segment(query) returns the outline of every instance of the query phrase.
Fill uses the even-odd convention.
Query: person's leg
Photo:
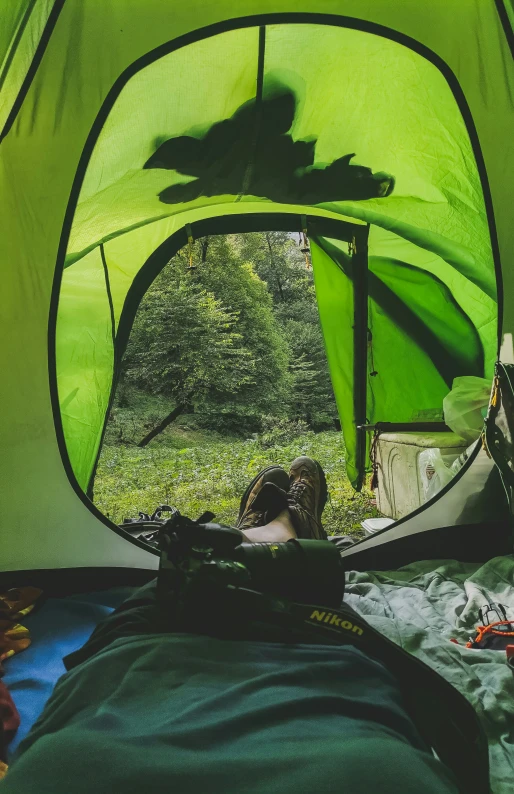
[[[242,498],[237,526],[248,542],[257,543],[286,542],[298,536],[292,521],[292,515],[302,537],[317,536],[312,528],[314,517],[304,508],[312,509],[311,501],[320,517],[326,498],[326,488],[320,499],[318,494],[320,478],[308,477],[304,470],[307,462],[312,464],[311,468],[321,469],[318,463],[302,457],[294,462],[289,475],[279,466],[268,466],[253,479]],[[138,590],[133,595],[97,626],[89,640],[82,648],[65,658],[66,669],[71,669],[119,638],[136,634],[150,634],[170,631],[168,616],[160,608],[156,598],[156,579]],[[294,486],[297,481],[301,482],[300,492],[296,484],[289,501],[286,490],[290,484]],[[295,467],[296,462],[301,462],[301,475],[297,474]]]
[[[271,465],[262,470],[252,479],[241,498],[238,518],[235,526],[242,531],[264,526],[275,519],[279,514],[287,509],[287,493],[289,489],[289,476],[283,468],[276,465]]]
[[[99,623],[83,647],[63,658],[66,669],[70,670],[83,662],[119,638],[139,634],[145,634],[160,633],[169,630],[166,616],[159,607],[156,596],[156,578],[134,591],[135,592],[106,618]]]
[[[325,475],[319,462],[305,456],[301,456],[293,461],[288,475],[281,467],[271,466],[265,469],[254,478],[242,498],[237,526],[250,542],[284,542],[296,538],[326,540],[327,536],[321,524],[321,516],[327,500],[328,494]]]
[[[244,530],[243,533],[249,542],[286,542],[297,537],[296,533],[292,524],[288,509],[284,509],[275,519],[264,525],[251,528]]]

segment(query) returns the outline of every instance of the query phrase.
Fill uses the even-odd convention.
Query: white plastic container
[[[428,449],[437,449],[444,458],[456,460],[466,449],[467,445],[462,439],[452,432],[417,433],[413,432],[391,433],[386,432],[381,434],[377,445],[378,481],[378,488],[376,492],[378,509],[381,514],[396,519],[402,518],[425,503],[425,495],[418,460],[420,453]]]
[[[368,518],[361,522],[361,525],[363,528],[366,536],[370,536],[377,532],[386,528],[395,522],[395,520],[391,518],[381,517],[375,518]]]

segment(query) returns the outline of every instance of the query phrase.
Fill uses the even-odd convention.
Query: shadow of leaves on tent
[[[266,96],[254,98],[240,106],[230,118],[214,124],[200,137],[186,135],[170,138],[160,145],[144,165],[145,169],[170,169],[196,179],[185,184],[175,184],[163,190],[159,195],[160,200],[167,204],[190,202],[202,196],[207,197],[222,195],[252,195],[267,198],[274,202],[313,205],[323,202],[342,200],[360,200],[388,196],[394,188],[394,177],[383,172],[374,174],[370,168],[349,164],[355,154],[347,154],[329,164],[314,165],[316,139],[294,140],[291,133],[296,113],[296,99],[291,90],[282,86],[274,86]]]

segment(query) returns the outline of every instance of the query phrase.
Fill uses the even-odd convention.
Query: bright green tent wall
[[[363,369],[366,383],[365,422],[373,424],[380,422],[406,423],[443,421],[442,402],[457,375],[484,375],[484,346],[475,324],[461,307],[449,287],[430,270],[398,259],[370,255],[368,262],[367,286],[368,290],[367,348],[358,364]],[[354,343],[356,266],[338,241],[321,238],[312,243],[318,303],[335,393],[347,450],[346,468],[349,478],[357,488],[362,484],[362,464],[356,460],[357,433],[354,406],[356,384]]]
[[[263,86],[281,84],[291,89],[298,98],[292,134],[294,140],[316,139],[315,163],[329,163],[348,153],[356,152],[355,162],[394,174],[397,184],[391,197],[355,202],[335,201],[308,206],[321,214],[358,219],[373,224],[370,253],[392,262],[402,261],[440,277],[461,308],[473,321],[458,340],[461,346],[473,345],[477,327],[482,347],[481,360],[457,367],[444,380],[414,343],[410,352],[400,345],[373,381],[374,417],[386,421],[411,421],[424,414],[442,419],[442,401],[456,375],[491,375],[497,344],[496,282],[484,202],[473,150],[460,109],[445,78],[434,64],[404,45],[372,33],[326,24],[286,24],[243,27],[194,42],[145,66],[127,82],[104,124],[85,174],[69,240],[57,328],[57,375],[66,441],[74,473],[86,489],[100,444],[113,370],[111,319],[98,244],[102,247],[116,322],[132,279],[156,245],[156,226],[164,237],[175,227],[216,214],[265,210],[304,213],[307,207],[293,193],[286,205],[255,194],[238,180],[231,195],[201,196],[195,200],[171,204],[160,202],[159,193],[171,185],[187,183],[194,178],[175,171],[142,168],[162,140],[187,134],[199,138],[212,124],[231,117],[243,104],[256,97],[261,52]],[[351,470],[355,470],[351,386],[344,387],[329,356]],[[342,335],[323,310],[327,347],[335,351],[352,345],[351,335]],[[247,142],[238,142],[232,157],[252,159],[256,145],[249,128]],[[275,166],[270,150],[269,161],[252,166],[265,172],[272,192]],[[322,265],[314,253],[319,303],[324,303]],[[411,279],[412,302],[423,286]],[[449,320],[441,334],[451,337],[455,330]],[[444,299],[441,319],[434,314],[432,323],[445,324]],[[375,347],[384,342],[379,329],[375,336]],[[404,366],[410,371],[410,388],[404,380]],[[130,236],[130,255],[122,238]]]
[[[53,3],[41,1],[0,10],[0,63],[3,71],[2,112],[8,121],[0,146],[0,224],[2,288],[2,370],[7,388],[2,389],[0,431],[4,568],[99,564],[139,565],[147,554],[106,530],[72,488],[59,445],[59,421],[55,414],[54,326],[64,256],[92,250],[64,271],[63,292],[70,302],[60,306],[57,350],[60,397],[65,416],[73,417],[73,388],[85,388],[90,363],[80,328],[73,327],[73,301],[77,301],[77,315],[92,321],[101,352],[95,398],[83,403],[90,438],[82,439],[77,426],[67,426],[71,460],[83,483],[98,440],[97,427],[108,398],[110,330],[103,328],[106,316],[97,245],[101,238],[113,292],[113,312],[118,317],[131,279],[157,245],[189,218],[233,212],[278,209],[264,201],[214,202],[172,216],[155,198],[156,174],[147,170],[148,192],[141,193],[140,168],[151,152],[152,136],[184,132],[170,122],[205,124],[219,119],[249,93],[255,70],[255,47],[221,50],[212,69],[220,76],[216,97],[204,96],[194,63],[181,71],[188,85],[173,83],[199,119],[197,123],[176,108],[164,125],[162,114],[169,99],[147,85],[121,115],[128,127],[111,126],[123,103],[115,104],[103,130],[102,106],[132,64],[160,46],[165,57],[152,68],[164,68],[170,42],[191,43],[203,26],[236,27],[238,18],[266,14],[316,14],[310,25],[329,20],[318,15],[335,15],[344,28],[325,35],[346,35],[345,26],[368,29],[370,42],[383,33],[385,50],[406,51],[413,90],[400,90],[384,111],[391,122],[383,126],[383,144],[377,147],[371,124],[357,126],[357,118],[377,112],[365,85],[349,109],[335,108],[329,97],[344,77],[330,80],[330,69],[344,68],[344,49],[313,47],[316,36],[275,46],[294,70],[305,59],[309,88],[297,134],[326,135],[327,156],[332,156],[330,136],[341,144],[342,153],[357,151],[356,162],[395,173],[398,185],[390,198],[356,206],[315,207],[309,214],[357,216],[373,223],[370,246],[378,226],[393,235],[371,253],[427,269],[433,267],[476,326],[489,364],[495,323],[490,314],[494,283],[484,205],[469,142],[445,79],[431,62],[405,47],[424,48],[454,77],[453,88],[464,97],[466,123],[482,154],[481,179],[490,185],[489,227],[494,217],[505,288],[504,332],[514,332],[513,228],[511,210],[514,69],[505,31],[494,0],[434,0],[424,7],[416,0],[364,3],[360,0],[193,0],[164,3],[160,0],[120,0]],[[358,73],[370,80],[382,79],[385,92],[395,90],[395,80],[385,78],[396,57],[387,60],[379,56],[358,64]],[[159,130],[138,114],[139,105],[152,97],[159,114]],[[29,494],[34,521],[30,529],[19,507]],[[84,276],[82,295],[73,294],[73,267]],[[86,293],[97,296],[94,310],[88,311]],[[436,84],[442,92],[434,106],[430,96]],[[462,295],[456,280],[471,276]],[[419,258],[413,261],[401,247],[409,245]],[[306,208],[290,205],[281,209],[300,214]],[[395,122],[408,109],[407,126]],[[254,35],[250,31],[231,34],[234,39]],[[136,223],[142,226],[106,240]],[[440,142],[450,159],[440,161]],[[90,163],[78,205],[82,176]],[[233,68],[239,80],[226,83]],[[420,124],[428,107],[430,124]],[[439,151],[425,157],[434,141]],[[398,150],[397,136],[408,136]],[[19,20],[28,13],[23,32]],[[99,148],[90,147],[99,134]],[[405,167],[416,163],[409,177]]]

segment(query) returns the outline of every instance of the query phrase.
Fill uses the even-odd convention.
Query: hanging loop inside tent
[[[302,214],[301,218],[302,226],[302,231],[300,234],[300,242],[299,240],[300,249],[305,257],[305,262],[306,270],[312,269],[312,265],[310,259],[310,250],[308,238],[307,221],[306,216]]]
[[[190,224],[185,224],[185,230],[187,235],[188,245],[188,272],[196,271],[196,267],[193,263],[193,248],[194,240]]]

